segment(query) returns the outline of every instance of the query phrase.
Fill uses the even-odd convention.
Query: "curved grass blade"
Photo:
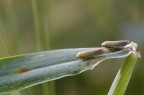
[[[100,48],[77,48],[75,49],[66,49],[47,51],[42,52],[27,54],[23,55],[15,56],[4,58],[0,58],[0,93],[5,93],[13,91],[19,90],[38,84],[49,81],[55,80],[66,76],[70,76],[78,74],[87,70],[91,70],[92,69],[101,62],[107,59],[116,58],[122,58],[128,56],[128,55],[130,51],[128,50],[127,49],[111,53],[103,54],[100,56],[92,59],[84,60],[79,60],[76,56],[77,53],[85,50],[98,49]]]
[[[130,79],[135,65],[136,64],[137,56],[133,50],[126,59],[122,66],[119,70],[116,76],[110,89],[108,95],[124,95],[125,92]]]

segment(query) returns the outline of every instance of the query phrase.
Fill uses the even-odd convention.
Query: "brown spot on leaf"
[[[19,74],[27,72],[31,69],[28,68],[22,68],[18,70],[14,73],[16,74]]]
[[[89,65],[92,65],[96,63],[96,61],[90,61],[85,64]]]

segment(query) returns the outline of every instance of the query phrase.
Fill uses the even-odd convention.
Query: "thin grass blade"
[[[124,95],[125,92],[129,82],[132,75],[132,73],[134,69],[134,67],[136,63],[137,59],[137,54],[136,56],[135,52],[132,51],[129,55],[125,60],[125,61],[122,66],[119,70],[116,76],[110,89],[108,95]]]

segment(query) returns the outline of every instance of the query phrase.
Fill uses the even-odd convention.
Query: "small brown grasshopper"
[[[130,42],[129,40],[122,40],[118,41],[106,41],[101,44],[102,46],[108,48],[110,52],[111,51],[112,52],[120,50],[124,48],[124,46],[128,45]]]
[[[76,57],[79,59],[89,59],[94,58],[98,56],[103,54],[104,52],[105,54],[105,49],[104,48],[100,48],[98,49],[92,50],[88,50],[80,52],[77,53]]]
[[[128,40],[122,40],[118,41],[106,41],[101,44],[103,47],[112,48],[120,48],[125,46],[129,44],[131,42]]]

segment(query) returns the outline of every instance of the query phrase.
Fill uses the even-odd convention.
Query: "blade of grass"
[[[34,21],[34,29],[36,44],[36,50],[38,51],[43,50],[42,40],[41,33],[42,32],[41,29],[40,25],[39,16],[37,8],[38,8],[37,3],[37,1],[36,0],[32,0],[32,9]]]
[[[20,50],[20,44],[19,46],[20,42],[20,38],[19,27],[18,22],[16,18],[17,18],[13,7],[13,0],[9,1],[10,0],[3,0],[3,2],[6,14],[8,21],[9,26],[10,30],[14,33],[12,33],[14,41],[14,45],[12,46],[15,46],[15,52],[14,50],[13,54],[17,54]]]
[[[9,53],[7,44],[6,37],[4,32],[6,32],[4,29],[3,25],[4,24],[0,23],[0,39],[2,43],[2,45],[4,48],[3,52],[4,50],[4,55],[7,56],[9,55]]]
[[[137,54],[136,56],[135,52],[131,52],[127,58],[126,59],[122,66],[119,70],[114,80],[110,89],[108,93],[108,95],[124,95],[125,92],[131,77],[132,73],[134,69],[134,67],[136,63],[137,59]]]
[[[51,38],[50,40],[51,35],[50,37],[50,32],[48,20],[48,17],[45,17],[44,22],[44,46],[47,51],[47,49],[50,50],[51,48],[51,43],[50,45],[51,42]]]
[[[13,91],[21,90],[28,87],[42,83],[49,81],[52,81],[63,77],[76,75],[81,73],[87,70],[91,70],[101,62],[107,60],[107,59],[118,58],[122,58],[127,57],[130,51],[126,49],[126,50],[119,51],[111,53],[107,53],[95,58],[86,60],[79,60],[76,56],[76,54],[82,51],[95,49],[93,50],[100,49],[98,48],[77,48],[75,49],[67,49],[57,50],[47,51],[35,53],[21,55],[8,57],[0,59],[0,93],[7,93]],[[27,68],[28,71],[21,72],[22,68]],[[42,95],[42,92],[41,94],[38,95]],[[38,89],[37,89],[38,91],[40,90]]]

